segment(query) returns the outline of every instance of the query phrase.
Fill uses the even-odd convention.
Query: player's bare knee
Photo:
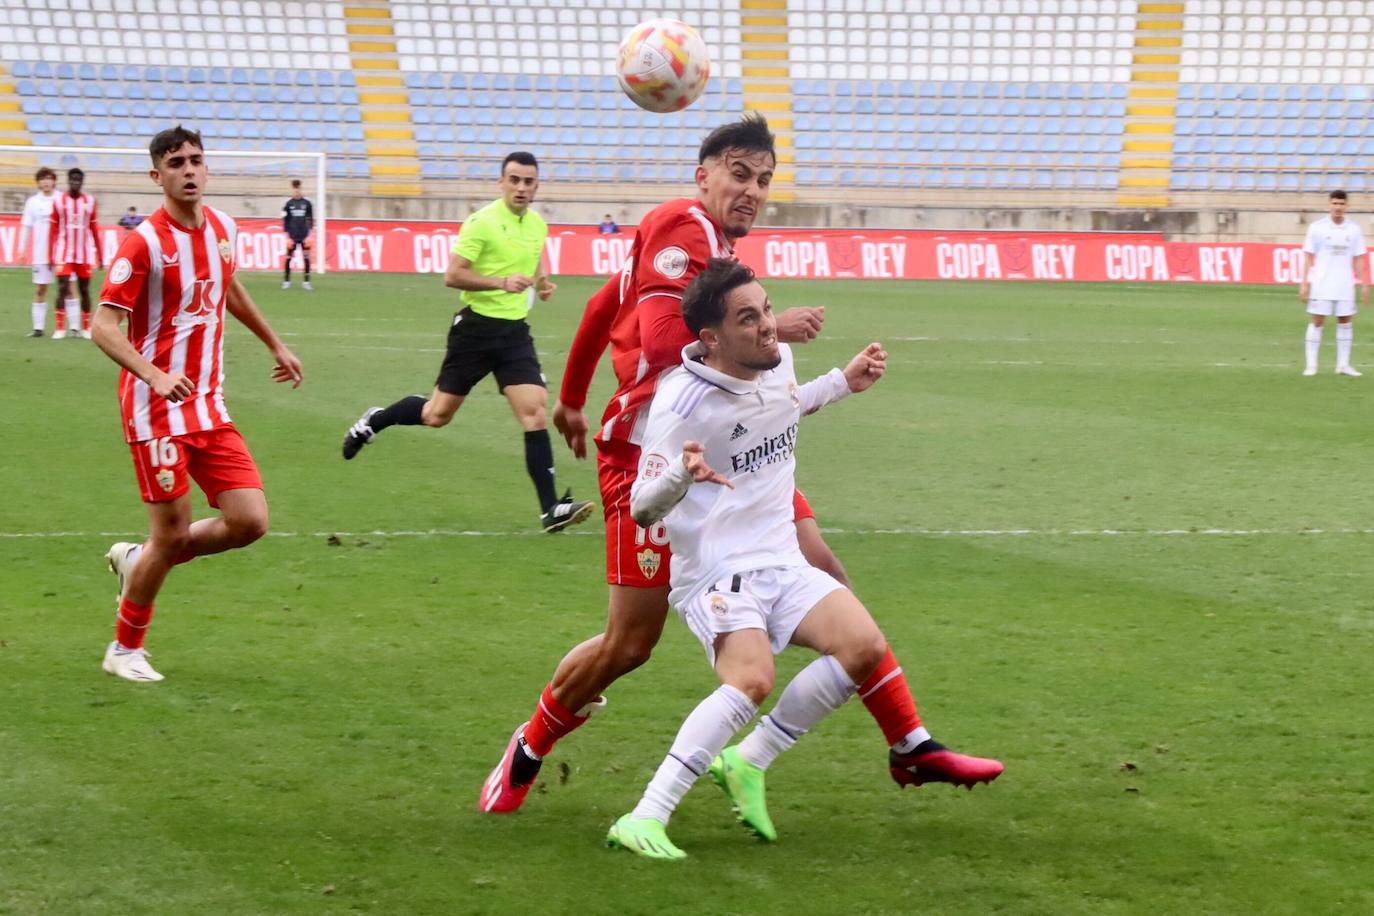
[[[888,643],[881,631],[874,625],[857,628],[834,653],[836,659],[850,676],[857,681],[865,680],[878,666],[886,655]]]
[[[613,678],[617,678],[644,665],[651,657],[656,641],[633,637],[609,640],[603,645],[602,656],[605,661],[603,666]]]
[[[756,705],[761,705],[772,692],[775,680],[774,671],[770,666],[766,668],[757,668],[734,673],[726,683],[742,692]]]
[[[436,411],[431,411],[428,405],[422,411],[421,417],[423,425],[433,428],[440,428],[446,426],[452,421],[453,413],[443,413]]]

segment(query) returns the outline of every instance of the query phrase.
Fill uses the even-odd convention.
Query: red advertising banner
[[[1167,242],[1159,234],[970,232],[809,229],[758,229],[737,243],[737,255],[763,277],[865,279],[949,279],[1082,281],[1292,284],[1299,282],[1303,260],[1300,246],[1250,242],[1221,243]],[[326,259],[328,271],[348,272],[443,273],[459,224],[432,221],[330,220]],[[545,250],[548,270],[561,275],[608,276],[622,269],[633,239],[633,231],[601,236],[593,226],[552,226]],[[240,219],[235,262],[243,270],[279,270],[288,244],[276,219]],[[30,259],[18,250],[18,216],[0,214],[0,266],[26,266]],[[109,227],[102,229],[103,252],[108,265],[125,230]]]

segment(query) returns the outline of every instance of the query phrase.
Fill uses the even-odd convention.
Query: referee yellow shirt
[[[534,278],[537,274],[548,230],[545,221],[532,208],[517,216],[506,205],[504,199],[498,199],[474,213],[464,222],[452,248],[452,254],[468,260],[474,273],[487,277],[501,277],[518,274]],[[535,289],[519,293],[510,293],[500,290],[462,291],[461,300],[475,312],[488,317],[510,320],[522,320],[528,313]]]

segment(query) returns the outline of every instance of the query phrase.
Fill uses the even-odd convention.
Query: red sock
[[[889,646],[883,659],[870,677],[858,687],[857,691],[863,703],[882,730],[889,746],[893,746],[922,725],[914,701],[902,670]]]
[[[550,685],[546,685],[526,728],[524,734],[526,745],[532,752],[542,758],[551,752],[556,742],[579,727],[587,721],[587,716],[579,717],[565,707],[554,698]]]
[[[83,330],[89,331],[91,326],[91,313],[88,311],[82,311],[82,324]]]
[[[126,597],[121,598],[116,626],[116,640],[123,648],[134,649],[142,647],[154,607],[152,603],[145,605],[139,605]]]
[[[55,330],[60,331],[66,330],[66,320],[65,307],[60,305],[54,310]]]

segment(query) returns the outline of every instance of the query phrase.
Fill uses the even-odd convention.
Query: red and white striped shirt
[[[51,264],[55,267],[70,264],[100,266],[101,260],[96,199],[84,193],[74,197],[67,191],[55,197],[50,224]]]
[[[223,326],[228,287],[233,280],[236,223],[224,212],[205,206],[203,227],[193,230],[174,221],[161,207],[123,240],[101,290],[100,303],[130,312],[128,340],[152,364],[168,374],[184,373],[196,386],[193,396],[174,405],[126,370],[121,371],[118,389],[125,435],[131,443],[210,430],[232,423],[223,400]]]

